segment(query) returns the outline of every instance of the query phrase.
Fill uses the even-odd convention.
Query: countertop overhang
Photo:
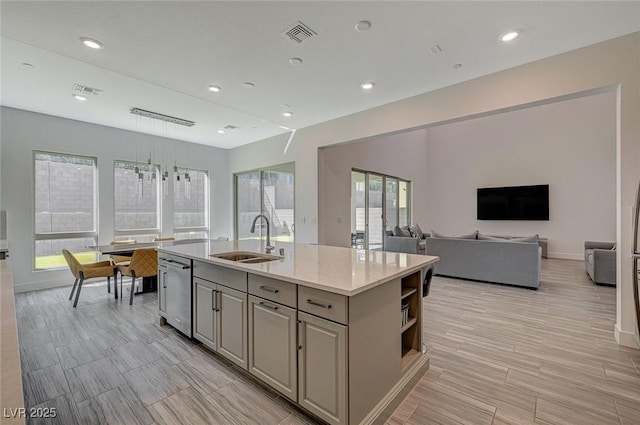
[[[181,245],[161,244],[157,247],[158,251],[264,276],[347,296],[353,296],[396,278],[401,277],[427,267],[438,261],[438,257],[432,256],[368,250],[310,244],[274,243],[276,256],[280,249],[284,249],[284,258],[256,264],[239,263],[214,257],[210,255],[236,251],[246,251],[265,254],[265,241],[253,240],[227,241],[210,240],[205,242],[198,242]]]

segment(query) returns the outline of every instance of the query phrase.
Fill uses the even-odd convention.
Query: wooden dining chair
[[[132,305],[134,293],[135,283],[136,279],[155,276],[157,275],[157,254],[155,249],[138,249],[134,251],[129,264],[130,265],[118,266],[121,276],[121,286],[122,284],[122,276],[131,277],[131,291],[129,304]]]
[[[108,285],[110,288],[110,280],[112,275],[114,278],[114,286],[117,285],[117,267],[109,261],[98,262],[81,264],[75,256],[69,251],[63,248],[62,253],[75,279],[69,299],[70,301],[73,297],[77,287],[73,307],[76,307],[78,302],[82,286],[85,280],[90,279],[107,277]]]

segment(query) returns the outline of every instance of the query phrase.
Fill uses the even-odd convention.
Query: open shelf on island
[[[408,322],[404,325],[402,326],[401,331],[403,333],[416,323],[417,323],[417,318],[413,317],[414,318],[410,318]]]
[[[407,297],[417,292],[417,288],[403,287],[402,288],[401,299],[403,300]]]
[[[411,349],[403,349],[403,354],[401,362],[401,370],[404,370],[403,371],[409,366],[417,359],[418,359],[421,353],[417,350]]]
[[[415,326],[422,322],[422,308],[421,285],[422,271],[416,271],[416,272],[406,276],[401,279],[401,301],[398,307],[408,309],[408,320],[404,325],[400,321],[402,358],[401,363],[403,370],[413,364],[416,360],[420,358],[422,343],[421,326]]]

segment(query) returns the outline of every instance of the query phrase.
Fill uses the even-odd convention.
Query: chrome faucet
[[[270,225],[268,217],[263,214],[258,214],[254,219],[251,226],[250,230],[251,234],[255,232],[255,227],[256,223],[259,218],[263,218],[265,221],[267,225],[267,239],[266,244],[267,244],[265,248],[267,254],[270,254],[273,249],[275,249],[275,247],[271,245],[270,236]]]

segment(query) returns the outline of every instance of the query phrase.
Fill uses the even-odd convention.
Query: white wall
[[[583,48],[430,92],[299,130],[288,153],[284,156],[283,151],[288,135],[283,135],[233,149],[229,156],[229,171],[233,172],[292,161],[296,162],[296,241],[301,242],[315,242],[324,240],[312,218],[317,217],[321,202],[318,175],[318,147],[431,125],[556,98],[606,88],[617,91],[616,189],[616,237],[618,249],[618,272],[616,337],[623,345],[637,345],[637,341],[632,289],[631,260],[631,218],[637,182],[640,178],[640,144],[638,140],[640,131],[640,36],[640,32]]]
[[[537,234],[548,239],[548,256],[556,258],[583,259],[584,240],[614,241],[616,236],[616,93],[610,92],[434,127],[428,129],[429,150],[428,159],[428,225],[439,232],[447,234],[466,234],[477,229],[486,234],[523,235]],[[476,188],[497,186],[550,184],[550,221],[476,221]]]
[[[324,238],[320,243],[338,246],[351,246],[350,234],[351,230],[351,172],[352,168],[376,172],[412,181],[412,222],[426,223],[427,198],[426,194],[427,162],[427,150],[426,129],[396,135],[382,136],[369,140],[321,148],[319,154],[319,187],[322,191],[319,195],[323,201],[319,206],[319,229]]]
[[[1,180],[2,184],[0,208],[7,210],[9,248],[16,292],[73,283],[68,270],[56,271],[33,271],[34,202],[33,197],[33,150],[78,154],[97,157],[99,206],[98,229],[99,244],[108,244],[113,238],[114,211],[113,206],[113,160],[143,161],[149,154],[150,145],[160,160],[163,146],[172,166],[175,154],[179,165],[208,171],[210,180],[210,236],[233,236],[229,231],[230,215],[227,208],[231,193],[230,175],[227,163],[228,151],[180,141],[15,109],[2,107],[1,113]],[[162,231],[164,235],[172,234],[172,202],[170,196],[163,203]]]

